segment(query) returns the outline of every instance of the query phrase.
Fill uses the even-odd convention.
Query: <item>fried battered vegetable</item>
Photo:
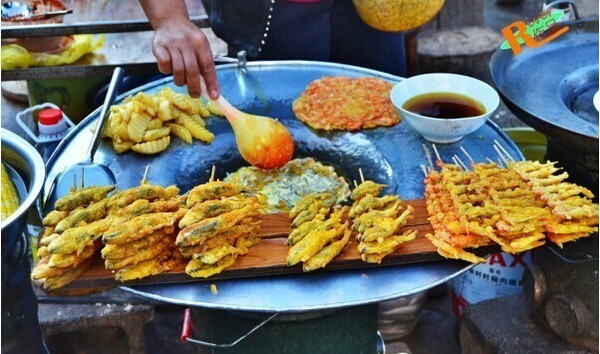
[[[160,241],[167,236],[164,229],[153,233],[145,237],[135,241],[127,243],[121,244],[108,244],[104,245],[101,252],[102,258],[107,259],[119,259],[133,256],[142,250]]]
[[[237,255],[241,253],[241,250],[232,245],[228,244],[215,248],[214,248],[200,254],[194,254],[193,259],[197,260],[204,264],[211,265],[216,263],[222,259],[227,256],[233,255]]]
[[[162,199],[166,200],[175,196],[179,193],[179,189],[174,185],[166,187],[148,184],[146,183],[136,187],[121,191],[111,197],[108,203],[108,208],[122,208],[130,204],[139,199],[150,200]]]
[[[205,264],[199,261],[194,259],[189,262],[186,267],[185,272],[189,275],[196,278],[206,278],[219,273],[225,269],[231,266],[235,261],[237,256],[233,255],[230,255],[223,258],[216,263],[212,265]]]
[[[116,186],[93,186],[74,191],[59,199],[55,203],[55,209],[59,211],[67,211],[72,210],[78,207],[86,205],[93,202],[97,202],[105,198],[107,194],[114,190]]]
[[[179,228],[184,228],[201,220],[217,216],[234,210],[243,208],[246,204],[258,203],[258,198],[253,196],[247,198],[238,196],[234,196],[219,200],[209,200],[195,204],[193,208],[188,211],[179,223]]]
[[[180,231],[176,241],[177,246],[190,246],[195,245],[228,229],[229,229],[246,217],[255,215],[258,207],[258,203],[252,203],[240,209],[236,210],[211,218],[205,219],[191,225]]]
[[[388,254],[394,252],[398,246],[405,242],[410,241],[416,238],[417,231],[413,230],[409,230],[399,235],[394,235],[387,237],[380,242],[361,242],[358,247],[359,253],[364,254]]]
[[[402,226],[406,224],[407,220],[410,215],[412,211],[412,207],[408,206],[406,210],[397,218],[381,218],[375,220],[372,227],[367,229],[358,237],[359,241],[368,242],[376,241],[381,243],[384,239],[393,234]]]
[[[185,258],[192,258],[194,254],[200,254],[214,248],[220,247],[229,244],[233,244],[238,239],[246,235],[250,235],[255,234],[259,228],[259,223],[252,223],[252,218],[246,218],[239,224],[217,235],[207,239],[197,245],[180,247],[180,251]]]
[[[343,237],[339,240],[333,242],[326,246],[305,262],[303,264],[303,271],[308,272],[319,268],[323,268],[337,256],[348,242],[352,233],[349,227],[344,232]]]
[[[484,263],[487,261],[483,258],[479,257],[474,254],[453,246],[442,239],[429,234],[424,235],[432,244],[438,248],[437,252],[442,256],[446,258],[450,258],[464,260],[468,262],[475,263]]]
[[[62,211],[54,210],[49,213],[44,218],[42,222],[44,226],[46,226],[50,227],[55,226],[62,220],[69,215],[69,211]]]
[[[95,240],[99,239],[102,235],[111,226],[111,220],[107,219],[102,219],[93,222],[87,225],[77,227],[68,229],[55,239],[48,245],[48,248],[52,254],[62,254],[75,253],[80,254],[86,246],[91,245]]]
[[[400,199],[396,196],[388,195],[389,196],[378,197],[371,195],[367,195],[355,203],[354,203],[349,213],[349,217],[354,218],[372,209],[379,210],[387,208],[391,204],[396,202]]]
[[[378,196],[385,187],[385,185],[376,183],[368,180],[363,182],[358,186],[354,189],[351,195],[351,199],[354,201],[358,201],[368,195]]]
[[[52,254],[49,259],[48,264],[49,268],[64,268],[77,266],[89,258],[93,256],[95,252],[98,247],[93,244],[92,245],[85,247],[81,253],[77,254],[76,252],[67,254]]]
[[[156,257],[134,264],[126,266],[115,272],[115,280],[123,282],[136,279],[141,279],[148,276],[159,274],[173,270],[180,265],[182,260],[181,256],[177,250],[174,249],[170,250],[165,250]]]
[[[209,200],[237,195],[243,192],[249,192],[245,188],[235,184],[219,181],[215,181],[207,183],[195,187],[190,191],[185,205],[190,208],[199,203]]]
[[[289,212],[289,216],[290,220],[296,219],[298,215],[305,211],[310,209],[317,210],[331,208],[336,202],[336,196],[332,194],[328,193],[320,193],[318,194],[309,194],[301,198],[297,201]],[[312,219],[309,215],[302,218],[305,219]],[[301,221],[296,224],[301,224]]]
[[[93,258],[89,258],[77,266],[73,268],[71,268],[66,272],[56,276],[48,277],[44,279],[43,285],[46,290],[52,290],[64,287],[80,276],[84,272],[88,269],[92,262]],[[57,269],[56,267],[52,269]]]
[[[97,202],[92,203],[88,206],[84,208],[80,207],[73,210],[68,216],[63,219],[56,225],[55,230],[57,233],[61,233],[68,229],[73,227],[82,222],[88,223],[105,217],[107,212],[106,211],[106,206],[108,200],[104,199]]]
[[[143,214],[121,224],[115,225],[105,232],[102,238],[103,242],[107,244],[120,244],[135,241],[153,233],[157,230],[169,227],[173,227],[178,220],[182,217],[185,212],[181,210],[176,212],[167,212]]]
[[[128,265],[135,264],[140,262],[146,260],[156,257],[164,251],[170,249],[174,247],[174,242],[173,238],[169,237],[164,237],[161,241],[142,249],[133,255],[129,257],[117,259],[105,259],[105,267],[108,269],[119,269],[124,267]]]
[[[310,232],[309,234],[296,244],[290,248],[286,261],[289,266],[295,265],[300,262],[304,262],[315,255],[318,252],[328,243],[343,234],[348,225],[347,221],[344,225],[336,225],[332,228],[327,230],[315,230]]]
[[[288,245],[294,245],[301,240],[312,231],[322,225],[327,215],[328,209],[321,209],[321,210],[314,218],[314,219],[303,223],[299,226],[291,231],[288,237]]]

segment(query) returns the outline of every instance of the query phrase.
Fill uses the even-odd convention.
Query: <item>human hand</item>
[[[155,28],[153,43],[153,53],[156,58],[159,71],[164,74],[173,74],[174,82],[178,87],[187,84],[189,95],[195,98],[201,96],[200,75],[204,78],[210,98],[215,100],[220,96],[212,51],[207,38],[201,30],[186,18],[170,19],[159,24]]]

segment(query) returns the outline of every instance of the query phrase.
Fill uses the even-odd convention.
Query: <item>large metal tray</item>
[[[358,178],[358,167],[362,168],[366,177],[388,185],[387,192],[400,194],[404,199],[423,198],[423,175],[418,165],[427,163],[422,149],[423,139],[404,122],[390,128],[381,128],[353,133],[343,132],[316,132],[294,118],[291,103],[311,81],[325,76],[342,75],[352,77],[371,76],[398,83],[402,78],[371,70],[339,64],[299,61],[282,61],[277,62],[254,62],[248,64],[246,73],[242,73],[235,65],[221,65],[217,70],[222,93],[234,105],[244,111],[279,118],[288,128],[295,139],[296,147],[295,157],[311,156],[334,167],[350,181]],[[141,295],[178,304],[226,309],[273,312],[293,312],[342,307],[382,301],[416,293],[444,282],[468,269],[469,265],[458,260],[366,270],[218,281],[218,295],[211,293],[206,283],[122,287]],[[237,152],[231,128],[224,119],[210,118],[207,127],[216,134],[216,140],[210,145],[196,143],[190,146],[174,138],[168,150],[157,156],[144,156],[132,153],[116,155],[107,142],[101,143],[94,159],[109,166],[115,172],[119,189],[138,185],[146,165],[150,165],[148,181],[160,184],[176,184],[184,191],[207,181],[212,164],[217,167],[217,177],[221,178],[245,164]],[[499,140],[515,158],[522,158],[521,153],[508,137],[490,120],[482,127],[458,143],[439,146],[441,156],[449,161],[452,154],[460,154],[459,146],[466,148],[476,160],[497,156],[492,147],[494,139]],[[99,113],[98,109],[88,116],[59,146],[47,166],[49,182],[66,166],[82,157]],[[167,85],[182,93],[184,89],[173,86],[171,77],[145,85],[123,95],[119,99],[140,91],[155,92]],[[45,184],[44,196],[48,193],[49,183]]]

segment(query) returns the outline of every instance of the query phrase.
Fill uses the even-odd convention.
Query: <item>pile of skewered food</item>
[[[179,191],[177,187],[171,186],[165,188],[142,182],[140,186],[117,192],[108,200],[109,216],[112,225],[103,233],[102,240],[104,244],[101,254],[104,260],[106,269],[112,270],[116,281],[126,281],[163,273],[173,269],[182,262],[183,258],[175,246],[176,225],[185,213],[185,209],[180,207],[184,198],[177,195]]]
[[[439,172],[431,168],[425,179],[425,192],[428,214],[434,233],[425,235],[437,249],[439,254],[447,258],[463,259],[475,263],[486,260],[464,249],[497,244],[506,252],[513,253],[522,252],[543,245],[547,239],[561,247],[563,243],[587,236],[598,230],[598,205],[592,202],[593,194],[588,189],[563,181],[569,176],[566,172],[556,175],[559,170],[554,163],[543,163],[528,161],[507,161],[511,157],[502,155],[506,166],[494,163],[476,163],[467,155],[471,161],[471,171],[464,163],[448,164],[441,162],[438,155]]]
[[[108,196],[115,188],[114,186],[91,187],[75,190],[56,201],[54,210],[43,219],[44,229],[41,236],[37,253],[38,260],[32,272],[32,279],[49,291],[64,286],[80,276],[90,265],[105,241],[105,245],[102,252],[107,268],[115,270],[115,279],[121,281],[136,279],[170,270],[177,261],[177,255],[174,251],[174,239],[170,239],[170,247],[168,235],[174,233],[173,227],[181,217],[183,211],[179,211],[182,198],[177,196],[179,190],[176,186],[162,187],[143,182],[140,186],[118,192]]]
[[[354,202],[349,212],[349,217],[353,219],[352,228],[357,232],[358,249],[362,260],[369,263],[380,263],[385,256],[393,252],[403,243],[415,239],[417,232],[413,230],[409,230],[399,233],[400,229],[407,223],[413,210],[412,206],[404,207],[400,198],[396,195],[379,196],[385,186],[367,180],[358,185],[352,192],[351,198]]]
[[[210,144],[214,139],[214,135],[206,129],[206,124],[204,120],[212,114],[222,115],[211,106],[207,106],[199,99],[194,99],[187,95],[175,93],[171,88],[167,87],[152,96],[141,91],[134,96],[127,97],[122,103],[111,106],[110,115],[103,132],[103,137],[112,139],[113,148],[118,154],[130,150],[143,154],[156,154],[166,149],[170,143],[170,135],[173,134],[189,144],[195,139]]]
[[[48,290],[56,289],[66,285],[81,275],[90,265],[97,251],[102,245],[99,239],[104,231],[110,227],[111,222],[108,217],[107,194],[114,190],[114,186],[106,186],[102,187],[91,187],[75,190],[55,202],[55,210],[49,213],[43,220],[44,229],[42,233],[37,252],[38,260],[32,272],[32,280]]]
[[[259,205],[258,196],[250,195],[245,188],[231,183],[219,181],[211,181],[205,184],[194,187],[189,193],[186,200],[187,211],[179,223],[180,230],[176,239],[176,244],[184,257],[190,259],[185,270],[189,276],[205,278],[218,273],[233,264],[238,256],[247,253],[249,248],[259,243],[260,239],[257,233],[260,224],[253,219],[258,215]]]
[[[288,237],[288,245],[290,245],[286,261],[290,267],[303,261],[303,271],[308,272],[319,268],[323,268],[338,255],[350,239],[351,231],[349,221],[342,222],[350,208],[346,207],[335,206],[337,197],[333,194],[326,193],[310,194],[298,200],[289,213],[292,230]]]

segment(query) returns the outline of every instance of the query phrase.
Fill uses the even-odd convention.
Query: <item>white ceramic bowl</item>
[[[479,80],[467,76],[443,73],[433,73],[420,75],[408,78],[395,85],[391,92],[391,100],[396,109],[409,124],[427,140],[436,143],[452,143],[458,141],[464,136],[480,128],[488,118],[498,107],[500,100],[498,93],[489,85]],[[447,92],[465,95],[482,103],[485,108],[485,114],[476,117],[445,119],[427,117],[406,110],[402,108],[406,101],[418,95],[436,92]]]

